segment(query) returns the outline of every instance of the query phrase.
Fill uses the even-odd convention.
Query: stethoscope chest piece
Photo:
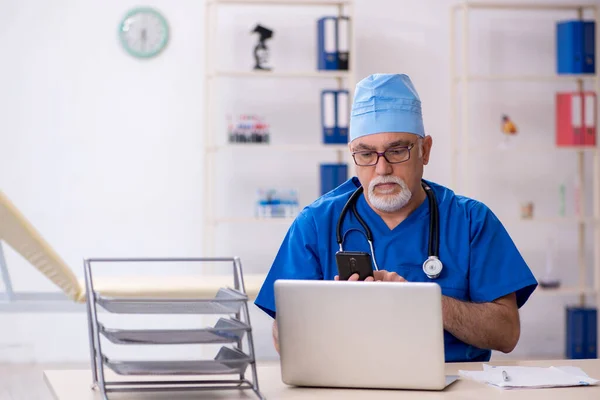
[[[443,265],[439,258],[435,256],[430,256],[423,264],[423,270],[429,279],[434,279],[438,278],[442,271]]]

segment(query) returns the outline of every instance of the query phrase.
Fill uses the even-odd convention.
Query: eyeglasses
[[[382,155],[389,164],[396,164],[405,162],[410,159],[410,151],[415,145],[414,143],[408,146],[390,148],[384,152],[378,152],[370,150],[352,152],[352,154],[355,164],[359,166],[373,166],[377,164]]]

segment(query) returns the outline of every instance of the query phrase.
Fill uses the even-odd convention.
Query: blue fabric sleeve
[[[488,207],[481,203],[476,203],[470,212],[471,222],[470,232],[471,236],[469,276],[469,285],[471,300],[475,302],[489,302],[514,292],[516,293],[517,304],[519,308],[524,305],[537,286],[537,281],[503,225]]]
[[[298,216],[292,224],[285,237],[255,301],[255,304],[273,318],[276,316],[274,288],[274,284],[277,279],[322,279],[323,275],[318,256],[317,237],[314,221],[306,208]]]

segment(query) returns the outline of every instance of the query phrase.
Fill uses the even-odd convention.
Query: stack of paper
[[[487,364],[483,364],[483,371],[473,371],[459,370],[460,376],[505,389],[522,388],[542,388],[575,386],[596,385],[599,381],[591,378],[580,368],[568,366],[558,367],[534,367],[512,366],[491,366]]]

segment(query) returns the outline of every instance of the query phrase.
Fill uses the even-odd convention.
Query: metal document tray
[[[250,357],[238,349],[233,349],[226,347],[222,347],[214,360],[184,361],[114,361],[104,358],[105,365],[118,374],[123,375],[210,375],[233,374],[243,374],[251,361]]]
[[[186,330],[123,330],[107,328],[99,323],[100,333],[110,341],[116,344],[138,344],[142,345],[147,344],[190,344],[213,343],[235,343],[242,339],[245,333],[250,330],[250,327],[236,319],[220,318],[213,328]]]
[[[103,296],[98,296],[97,303],[107,311],[114,313],[131,314],[237,314],[248,298],[245,294],[230,288],[220,288],[215,297],[211,299],[166,299],[124,298],[111,298]]]

